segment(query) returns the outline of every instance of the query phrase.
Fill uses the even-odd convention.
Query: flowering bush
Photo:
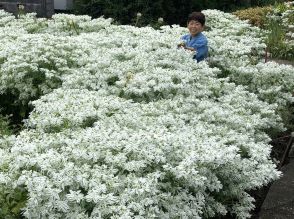
[[[19,201],[16,211],[29,218],[205,218],[228,214],[241,218],[248,218],[253,207],[253,198],[247,193],[252,189],[258,188],[278,178],[279,174],[270,158],[269,130],[284,130],[280,116],[276,114],[279,104],[291,99],[276,95],[272,102],[267,99],[265,94],[252,88],[259,85],[263,90],[269,82],[252,82],[247,79],[253,76],[258,68],[262,75],[265,70],[261,64],[256,66],[249,56],[255,47],[257,63],[263,46],[258,30],[226,14],[212,10],[206,11],[212,30],[207,33],[212,47],[211,64],[220,68],[210,67],[207,62],[194,63],[191,52],[176,48],[179,37],[185,30],[177,26],[170,27],[166,26],[157,31],[149,27],[141,28],[111,25],[111,21],[101,18],[92,20],[88,17],[78,17],[70,15],[56,15],[53,20],[38,20],[29,14],[17,20],[0,15],[0,23],[9,18],[6,26],[0,26],[0,30],[9,32],[3,39],[1,46],[1,69],[0,80],[2,93],[12,91],[20,93],[16,102],[31,101],[34,109],[25,123],[26,128],[17,136],[7,136],[0,138],[0,205],[7,210],[13,206],[13,201]],[[234,72],[240,71],[247,65],[249,76],[237,85],[231,82]],[[292,84],[278,80],[273,82],[281,85],[283,94],[290,91]],[[229,71],[229,78],[218,78]],[[221,33],[218,26],[220,22],[224,25]],[[12,202],[5,202],[7,196],[12,197]],[[221,37],[227,37],[226,43]],[[287,77],[293,76],[284,72]],[[293,70],[285,68],[287,72]],[[278,69],[283,67],[273,66]]]
[[[263,28],[266,30],[267,39],[266,42],[267,46],[270,51],[271,55],[276,58],[281,58],[290,60],[294,60],[294,53],[293,55],[294,47],[294,2],[283,2],[270,7],[262,7],[251,8],[234,12],[235,15],[242,19],[247,19],[250,23]]]
[[[195,96],[197,89],[185,98],[180,96],[147,103],[139,103],[108,95],[104,97],[97,91],[75,89],[57,90],[35,102],[36,108],[27,124],[36,130],[25,130],[15,139],[9,141],[3,140],[2,145],[6,145],[3,152],[9,171],[2,173],[1,179],[13,188],[26,187],[29,197],[24,215],[28,217],[70,217],[77,216],[86,217],[85,212],[92,217],[107,217],[111,215],[118,217],[129,217],[140,216],[145,218],[160,217],[174,218],[179,216],[188,217],[211,217],[216,214],[235,213],[241,217],[249,217],[248,212],[252,207],[252,200],[245,191],[259,187],[277,177],[278,175],[269,159],[270,148],[267,144],[269,139],[262,130],[276,126],[274,112],[265,104],[257,100],[255,96],[232,84],[215,80],[209,89],[209,97],[205,94]],[[272,121],[268,118],[272,114]],[[10,149],[11,153],[6,152]]]
[[[293,112],[293,109],[288,109],[294,101],[293,93],[294,89],[294,69],[292,66],[280,65],[272,62],[264,63],[264,58],[263,58],[265,46],[263,35],[260,29],[250,26],[249,24],[239,20],[233,15],[212,10],[206,10],[205,13],[208,18],[207,25],[211,27],[212,30],[206,33],[209,39],[211,49],[210,60],[211,65],[219,67],[222,70],[219,75],[221,77],[228,77],[235,83],[241,85],[246,86],[248,91],[255,93],[262,100],[278,106],[277,111],[283,118],[288,127],[293,125],[288,123],[292,121],[293,115],[286,112]]]

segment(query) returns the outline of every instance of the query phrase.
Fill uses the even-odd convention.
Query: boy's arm
[[[207,45],[208,43],[206,38],[202,39],[196,42],[192,45],[193,47],[196,52],[196,53],[195,57],[197,61],[202,60],[207,57],[208,53],[208,45]]]
[[[181,41],[182,40],[184,41],[182,43],[178,44],[178,47],[181,47],[188,50],[193,51],[197,51],[197,53],[199,53],[203,55],[203,54],[205,55],[205,47],[207,47],[207,42],[206,40],[199,42],[198,42],[191,46],[193,47],[187,47],[185,42],[184,42],[186,39],[185,40],[186,35],[185,35],[181,37]],[[203,47],[204,49],[202,49]]]
[[[208,51],[207,44],[203,44],[203,45],[197,47],[196,52],[196,58],[197,60],[206,58]]]
[[[194,51],[196,51],[196,49],[192,47],[187,47],[185,43],[183,42],[177,45],[179,49],[181,47],[187,50]]]
[[[205,53],[205,48],[207,48],[207,41],[200,41],[202,42],[198,42],[191,45],[193,46],[189,47],[188,47],[184,44],[182,47],[188,50],[192,51],[196,51],[198,53]]]
[[[194,51],[195,50],[191,47],[187,47],[187,45],[186,44],[188,35],[184,35],[179,38],[183,41],[177,45],[178,48],[182,48]]]

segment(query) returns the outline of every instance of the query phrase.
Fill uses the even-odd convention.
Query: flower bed
[[[247,90],[254,93],[262,100],[272,104],[276,104],[277,108],[277,113],[282,117],[284,122],[288,128],[293,128],[293,110],[291,105],[294,101],[293,93],[294,89],[294,68],[289,65],[282,65],[272,62],[265,63],[264,55],[265,47],[262,30],[252,26],[245,22],[239,20],[233,15],[219,12],[212,10],[205,10],[208,17],[208,25],[213,29],[206,34],[210,40],[211,51],[210,64],[222,69],[218,77],[227,77],[236,84],[246,86]]]
[[[253,41],[258,39],[258,29],[251,28],[246,24],[218,11],[206,11],[212,30],[207,33],[212,46],[211,63],[220,68],[212,68],[205,62],[195,63],[190,52],[176,48],[179,37],[185,30],[177,26],[166,27],[156,30],[149,27],[141,28],[111,25],[111,21],[101,18],[93,20],[86,16],[56,15],[53,20],[35,19],[31,14],[16,20],[5,14],[0,16],[0,33],[5,32],[1,46],[1,69],[0,80],[2,93],[14,91],[19,94],[13,103],[33,101],[34,109],[25,123],[26,128],[16,136],[7,136],[0,139],[0,204],[11,214],[21,213],[28,218],[205,218],[228,214],[247,219],[255,201],[249,196],[248,191],[263,186],[278,178],[279,174],[270,158],[269,132],[284,130],[282,120],[277,113],[279,101],[284,101],[278,94],[272,103],[266,99],[261,100],[261,94],[248,87],[252,82],[232,83],[234,70],[254,66],[250,59]],[[257,57],[264,45],[259,39],[253,45],[257,50]],[[280,82],[285,94],[293,85]],[[222,36],[220,31],[218,23],[224,24]],[[227,50],[218,49],[224,42]],[[3,201],[8,194],[11,198],[9,202]],[[229,72],[228,78],[222,78],[225,72]],[[257,72],[250,70],[250,78]],[[214,23],[215,16],[222,18]],[[226,44],[221,37],[227,38]],[[258,85],[263,88],[263,84],[252,83]],[[16,206],[13,202],[21,203]]]

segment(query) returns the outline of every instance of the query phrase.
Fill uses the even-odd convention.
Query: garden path
[[[277,63],[282,64],[290,65],[294,66],[294,61],[283,60],[279,59],[270,59],[267,61],[273,61]]]
[[[294,145],[292,144],[291,150],[289,154],[289,163],[281,168],[282,173],[283,171],[283,176],[271,186],[269,191],[259,213],[259,219],[294,219]]]

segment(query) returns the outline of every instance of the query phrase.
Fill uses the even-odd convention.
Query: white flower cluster
[[[5,44],[1,43],[0,56],[0,69],[1,73],[0,78],[0,93],[4,93],[9,89],[13,94],[18,95],[18,101],[26,102],[43,94],[49,92],[54,88],[60,86],[61,82],[60,75],[67,74],[71,71],[71,68],[77,68],[85,64],[80,59],[81,56],[85,56],[87,53],[87,46],[78,39],[66,37],[55,37],[48,34],[37,35],[23,34],[15,39],[11,36],[4,39]]]
[[[4,161],[9,161],[9,172],[1,174],[1,180],[13,187],[26,186],[30,196],[24,213],[28,217],[45,218],[54,216],[60,218],[70,218],[84,213],[88,206],[92,206],[89,218],[113,216],[115,218],[125,217],[130,218],[137,216],[142,218],[211,217],[217,214],[224,214],[228,211],[237,213],[240,217],[249,217],[248,212],[252,207],[252,200],[245,191],[261,186],[278,177],[278,173],[269,159],[270,148],[267,143],[269,139],[262,130],[269,128],[274,125],[275,119],[274,112],[265,104],[257,100],[255,96],[234,85],[214,79],[213,84],[202,82],[202,84],[194,83],[200,90],[202,85],[208,88],[208,96],[194,98],[194,91],[186,97],[178,96],[171,99],[163,99],[147,103],[138,103],[111,95],[103,96],[97,91],[74,89],[58,89],[36,101],[36,108],[28,122],[36,130],[25,130],[3,150]],[[234,202],[227,205],[228,199]],[[7,153],[6,148],[10,149],[11,153]],[[239,204],[243,210],[239,212]],[[271,113],[272,119],[268,118]]]
[[[273,62],[264,63],[264,59],[263,55],[265,47],[262,36],[261,30],[256,27],[252,27],[248,23],[236,19],[234,15],[229,14],[213,10],[205,10],[204,12],[207,17],[207,25],[211,27],[211,31],[205,32],[209,39],[210,47],[210,57],[209,59],[211,64],[218,67],[223,70],[220,75],[222,77],[229,77],[235,84],[246,86],[249,91],[257,94],[260,99],[272,104],[278,104],[278,112],[287,111],[290,104],[294,102],[293,92],[294,90],[294,69],[292,66],[280,65]]]
[[[270,159],[269,138],[265,132],[271,129],[284,130],[280,117],[276,115],[276,105],[263,102],[253,93],[246,91],[245,87],[236,85],[227,79],[218,78],[222,71],[209,67],[206,62],[197,63],[191,59],[191,52],[176,48],[177,42],[184,29],[176,26],[155,30],[149,27],[141,28],[111,25],[109,20],[67,15],[56,15],[53,20],[47,21],[32,31],[28,32],[31,17],[12,20],[0,29],[18,33],[6,35],[1,45],[1,59],[0,92],[16,89],[19,93],[20,101],[31,100],[39,95],[43,95],[33,102],[34,109],[26,123],[26,128],[19,135],[0,138],[0,186],[8,188],[26,188],[28,199],[23,215],[28,218],[206,218],[231,213],[240,218],[248,218],[253,207],[253,200],[247,192],[260,187],[279,177],[279,173]],[[212,58],[219,61],[224,55],[224,69],[229,69],[229,62],[237,68],[246,66],[238,59],[243,56],[247,64],[250,47],[244,46],[252,41],[241,40],[243,28],[229,27],[231,19],[222,36],[212,32],[207,34],[214,48]],[[215,51],[223,42],[222,37],[228,37],[226,46],[235,45],[230,51]],[[209,11],[217,17],[229,16],[216,11]],[[263,48],[262,44],[256,42],[256,48]],[[239,23],[247,28],[247,24]]]
[[[261,57],[264,53],[264,50],[266,46],[263,42],[262,34],[261,30],[257,27],[253,27],[248,23],[244,21],[238,20],[235,15],[230,14],[222,12],[215,10],[206,10],[202,12],[206,15],[207,20],[206,25],[212,29],[204,33],[209,37],[210,55],[210,60],[214,65],[219,65],[223,68],[227,69],[233,66],[246,66],[251,64],[255,64]]]

